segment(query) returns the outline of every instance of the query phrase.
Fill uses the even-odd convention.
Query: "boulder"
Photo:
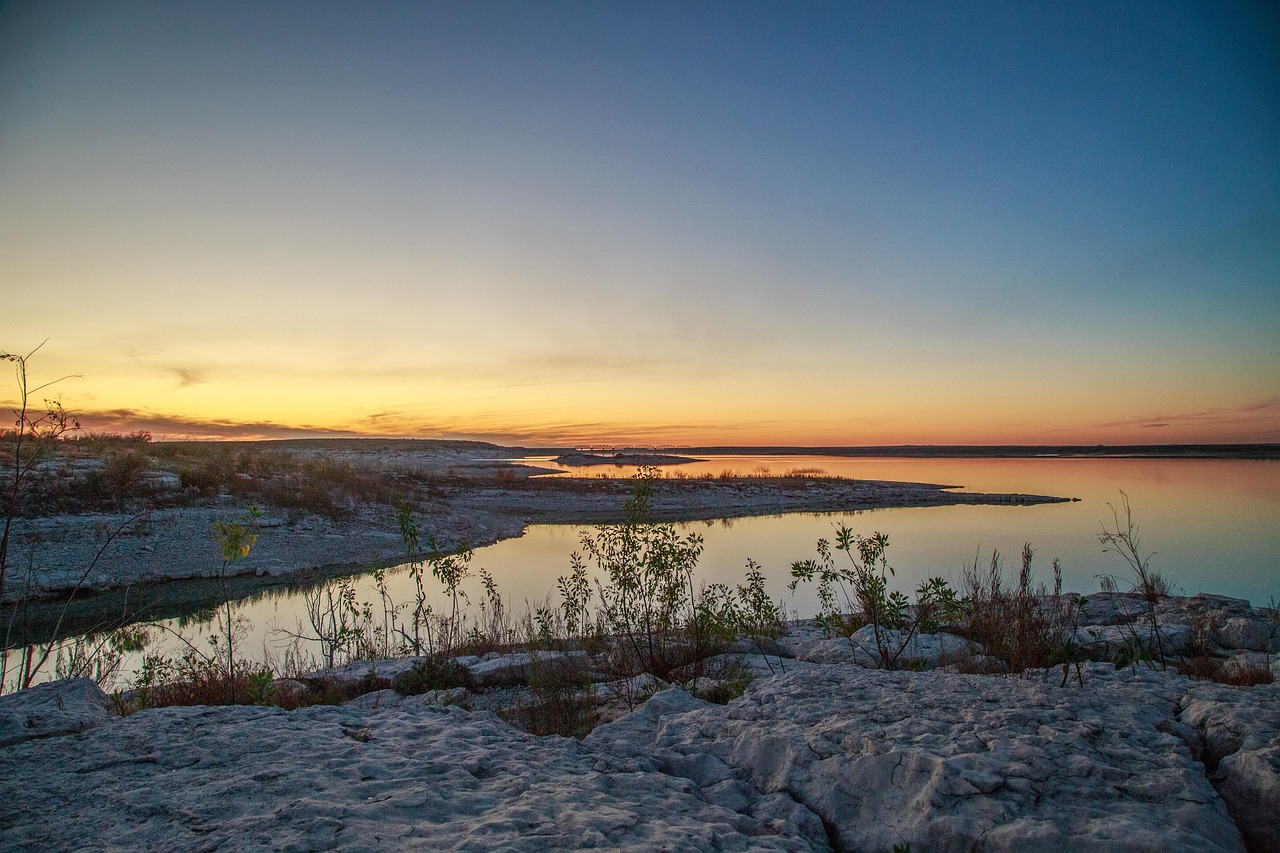
[[[751,638],[741,638],[730,644],[725,649],[725,654],[766,655],[771,657],[790,658],[795,658],[796,654],[786,645],[781,642],[770,637],[753,637]]]
[[[1149,611],[1149,604],[1140,597],[1131,594],[1101,592],[1081,597],[1083,621],[1093,625],[1125,625],[1146,617]]]
[[[536,665],[547,666],[572,666],[585,667],[589,665],[589,659],[585,652],[577,651],[567,653],[548,651],[534,651],[500,655],[467,666],[471,684],[476,687],[485,687],[526,683],[530,668]]]
[[[0,749],[29,740],[76,733],[97,727],[115,718],[110,708],[110,699],[92,679],[77,678],[44,683],[31,688],[0,696]]]
[[[1213,639],[1225,649],[1235,649],[1262,652],[1269,652],[1271,648],[1272,638],[1276,628],[1275,622],[1266,616],[1252,615],[1253,616],[1229,618],[1213,632]]]
[[[1091,625],[1079,628],[1075,632],[1075,643],[1088,652],[1095,652],[1109,658],[1117,651],[1136,645],[1146,651],[1154,654],[1157,650],[1156,633],[1148,622],[1140,621],[1123,625]],[[1188,624],[1157,624],[1160,645],[1165,655],[1175,655],[1187,648],[1192,639],[1192,629]]]
[[[893,668],[930,669],[967,659],[984,651],[979,645],[948,633],[924,634],[892,629],[881,629],[881,642],[894,660]],[[870,668],[879,667],[881,662],[874,626],[867,625],[855,632],[849,637],[832,638],[820,641],[808,647],[800,658],[806,661],[826,664],[851,663]]]
[[[300,680],[309,683],[332,683],[350,687],[376,679],[394,680],[396,676],[408,671],[423,658],[417,657],[370,660],[358,660],[336,667],[317,670],[302,676]]]

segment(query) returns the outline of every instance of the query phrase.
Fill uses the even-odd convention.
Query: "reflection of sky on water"
[[[898,571],[890,586],[911,592],[923,578],[939,574],[958,584],[964,564],[977,556],[984,566],[995,548],[1005,557],[1006,578],[1016,576],[1018,556],[1025,541],[1036,549],[1037,579],[1052,584],[1052,558],[1061,559],[1066,590],[1096,592],[1100,573],[1124,574],[1126,567],[1116,555],[1103,553],[1095,537],[1123,488],[1129,495],[1144,549],[1157,552],[1150,564],[1186,595],[1202,591],[1250,599],[1260,605],[1280,591],[1280,462],[1229,460],[1059,459],[841,459],[826,457],[760,457],[776,473],[798,467],[821,467],[828,473],[859,478],[948,483],[978,491],[1038,493],[1080,498],[1079,502],[1034,506],[960,506],[892,509],[832,515],[797,514],[682,524],[682,533],[699,533],[706,541],[697,578],[732,585],[741,581],[747,559],[755,559],[768,579],[770,592],[801,615],[812,615],[816,606],[812,588],[787,591],[790,562],[814,555],[818,537],[830,538],[841,521],[860,533],[885,532],[890,536],[889,561]],[[509,606],[518,613],[554,594],[556,577],[570,572],[569,555],[580,548],[580,535],[592,529],[566,525],[536,525],[522,537],[477,550],[470,566],[491,571]],[[295,629],[306,618],[300,593],[292,593],[245,602],[237,610],[252,626],[240,645],[249,654],[260,655],[265,645],[279,650],[282,640],[271,628]],[[692,476],[732,468],[743,473],[755,469],[757,457],[723,457],[682,467]],[[395,601],[412,601],[413,587],[406,571],[389,572],[388,586]],[[208,628],[189,625],[182,631],[198,646],[206,649]],[[359,579],[359,598],[376,602],[374,585],[368,577]],[[481,592],[477,575],[466,584],[476,602]]]

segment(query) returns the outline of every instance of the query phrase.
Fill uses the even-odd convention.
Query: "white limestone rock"
[[[597,848],[636,850],[808,851],[829,849],[824,834],[810,840],[786,823],[786,804],[760,802],[759,817],[708,801],[690,779],[650,771],[565,738],[537,738],[514,729],[493,716],[406,702],[370,711],[349,706],[308,708],[290,712],[260,707],[174,708],[144,711],[76,735],[29,741],[0,750],[0,795],[7,804],[3,824],[4,846],[11,849],[288,850],[486,850],[531,851]]]
[[[550,666],[589,666],[589,659],[585,652],[577,651],[567,653],[548,651],[532,651],[497,656],[466,666],[472,686],[483,687],[526,683],[530,668],[535,665]]]
[[[1276,629],[1275,621],[1260,614],[1245,617],[1234,617],[1226,620],[1215,632],[1214,638],[1223,648],[1263,652],[1270,652],[1272,639]]]
[[[393,689],[385,689],[366,693],[349,700],[343,704],[352,707],[366,709],[373,709],[392,706],[400,703],[405,699]]]
[[[1273,684],[1247,688],[1234,688],[1208,683],[1196,683],[1182,702],[1181,721],[1199,731],[1204,739],[1204,761],[1210,775],[1242,833],[1251,851],[1280,851],[1280,825],[1275,818],[1280,812],[1280,686]]]
[[[115,718],[110,708],[109,699],[95,682],[86,677],[45,683],[28,689],[0,696],[0,748],[30,740],[74,733],[97,727]]]
[[[795,654],[785,642],[768,637],[743,637],[728,645],[725,649],[725,653],[730,654],[759,655],[766,655],[771,657],[796,658]]]
[[[724,654],[712,657],[703,662],[702,670],[705,676],[720,680],[742,675],[752,678],[768,677],[785,673],[789,671],[811,668],[818,665],[811,662],[795,659],[757,654]]]
[[[1149,604],[1135,595],[1118,592],[1101,592],[1081,597],[1083,619],[1087,624],[1100,625],[1125,625],[1146,617],[1149,612]]]
[[[881,629],[881,643],[894,659],[893,668],[931,669],[964,660],[983,652],[981,646],[954,635],[945,633],[923,634],[891,629]],[[847,637],[839,637],[822,640],[809,646],[801,655],[801,660],[826,664],[845,664],[850,663],[869,668],[880,667],[881,660],[874,627],[867,625]]]
[[[660,715],[648,739],[660,767],[714,782],[708,754],[722,761],[732,778],[765,793],[787,793],[821,816],[845,849],[885,850],[906,842],[921,850],[1241,850],[1242,841],[1222,801],[1182,741],[1158,728],[1170,721],[1187,680],[1144,670],[1118,672],[1104,664],[1087,667],[1086,688],[1057,688],[1057,682],[827,667],[756,681],[743,697],[729,704]],[[622,749],[646,735],[624,719],[613,725],[627,737],[600,735]]]
[[[1155,639],[1157,634],[1146,621],[1123,625],[1092,625],[1079,628],[1075,631],[1075,643],[1083,649],[1110,658],[1117,650],[1136,646],[1153,653],[1161,648],[1166,656],[1177,654],[1186,649],[1192,638],[1192,628],[1183,624],[1157,624],[1159,643]]]
[[[352,686],[371,679],[385,679],[390,682],[397,676],[412,669],[423,658],[419,657],[398,658],[371,660],[356,660],[340,666],[318,670],[302,676],[301,680],[310,683],[332,683],[347,686]]]

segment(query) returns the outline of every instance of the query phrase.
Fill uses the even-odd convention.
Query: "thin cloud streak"
[[[350,430],[308,426],[296,426],[265,421],[253,422],[240,422],[222,419],[210,420],[152,413],[140,410],[122,408],[118,409],[78,411],[74,413],[85,431],[124,432],[147,431],[157,438],[175,440],[189,437],[193,439],[242,440],[311,437],[362,437],[362,433]]]
[[[1095,427],[1101,429],[1130,428],[1134,427],[1147,428],[1155,428],[1172,426],[1178,424],[1217,424],[1247,421],[1248,416],[1280,411],[1280,397],[1273,397],[1233,407],[1217,407],[1176,414],[1157,414],[1146,417],[1128,420],[1097,423]]]
[[[178,367],[167,368],[167,372],[176,376],[179,381],[178,388],[184,388],[207,383],[209,380],[205,377],[204,372],[198,369]]]
[[[778,422],[770,421],[725,425],[702,423],[643,425],[604,421],[583,423],[553,422],[517,427],[508,426],[492,415],[437,421],[390,412],[379,412],[365,418],[360,426],[345,428],[293,425],[269,421],[237,421],[230,419],[203,419],[157,413],[127,408],[77,411],[76,415],[85,430],[100,432],[132,432],[144,430],[161,440],[259,440],[289,438],[392,437],[476,440],[514,446],[568,446],[584,444],[672,443],[673,434],[738,434],[776,427]]]

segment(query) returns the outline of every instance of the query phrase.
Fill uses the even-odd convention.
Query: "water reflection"
[[[741,581],[748,557],[763,566],[770,594],[784,602],[787,611],[806,616],[816,611],[812,589],[786,590],[791,562],[813,555],[817,538],[830,538],[836,525],[844,522],[860,534],[879,530],[890,535],[889,561],[897,570],[892,587],[910,592],[925,578],[938,574],[957,582],[965,562],[988,562],[993,549],[1006,556],[1012,569],[1025,542],[1037,549],[1033,564],[1042,579],[1051,583],[1051,561],[1061,559],[1065,588],[1083,593],[1098,590],[1098,575],[1123,573],[1124,565],[1113,555],[1104,555],[1096,536],[1123,488],[1129,496],[1145,550],[1156,552],[1151,565],[1185,594],[1203,591],[1250,599],[1259,605],[1280,594],[1280,462],[1243,460],[1068,459],[888,459],[727,456],[678,467],[687,476],[715,475],[727,468],[742,471],[819,468],[831,474],[853,478],[954,484],[967,491],[1038,493],[1081,498],[1076,503],[1029,506],[960,506],[892,509],[830,514],[797,514],[681,524],[682,532],[698,532],[706,539],[698,579],[732,585]],[[490,570],[506,600],[517,613],[548,600],[558,576],[569,572],[569,555],[580,548],[582,526],[538,524],[521,537],[478,550],[471,566]],[[306,619],[301,589],[272,588],[238,603],[237,612],[250,626],[240,645],[247,653],[280,657],[289,632]],[[188,616],[167,623],[194,644],[206,646],[211,623]],[[388,572],[388,588],[398,601],[411,601],[413,588],[405,570]],[[356,581],[360,600],[376,601],[376,591],[368,577]],[[466,588],[477,601],[480,586],[474,574]]]

